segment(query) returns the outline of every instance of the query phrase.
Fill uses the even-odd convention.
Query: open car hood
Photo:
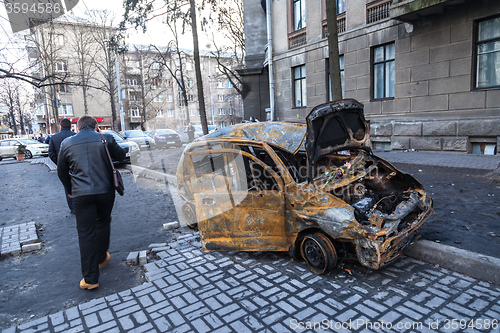
[[[307,128],[306,142],[305,144],[309,166],[313,167],[320,158],[333,152],[354,149],[364,149],[371,154],[371,144],[369,134],[369,122],[365,120],[363,109],[364,105],[353,99],[346,99],[315,106],[306,118]]]

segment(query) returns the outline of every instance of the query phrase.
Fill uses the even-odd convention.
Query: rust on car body
[[[246,123],[224,128],[196,140],[185,148],[177,172],[179,194],[185,202],[182,210],[187,223],[192,227],[198,225],[202,246],[206,250],[286,251],[295,256],[302,255],[313,272],[321,274],[336,265],[338,255],[357,257],[361,264],[373,269],[380,268],[397,258],[405,247],[411,243],[432,209],[432,200],[427,196],[419,182],[372,153],[369,135],[369,125],[364,117],[362,104],[353,99],[323,104],[313,109],[306,119],[308,124],[279,122]]]

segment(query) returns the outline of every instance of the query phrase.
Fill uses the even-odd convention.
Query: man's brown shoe
[[[109,252],[106,252],[106,257],[103,262],[100,263],[99,266],[100,269],[104,268],[110,260],[110,256]]]
[[[80,287],[81,289],[85,289],[89,290],[94,289],[98,287],[99,287],[99,283],[93,284],[89,284],[85,282],[85,279],[82,279],[80,282]]]

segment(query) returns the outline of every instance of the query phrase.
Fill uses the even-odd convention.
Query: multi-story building
[[[170,128],[175,129],[190,122],[197,124],[201,123],[199,111],[193,59],[189,50],[171,53],[162,47],[154,48],[129,44],[127,53],[115,55],[109,44],[114,31],[112,27],[103,27],[70,19],[66,17],[35,27],[27,38],[29,56],[35,75],[47,78],[46,82],[51,84],[35,90],[36,130],[44,134],[56,133],[56,118],[69,118],[76,125],[78,118],[87,114],[95,117],[102,128],[113,128],[113,112],[118,129],[120,129],[120,114],[116,80],[115,59],[117,59],[121,86],[120,100],[122,107],[124,129],[139,129],[150,130],[162,128]],[[201,52],[202,77],[204,86],[207,121],[221,127],[243,121],[241,97],[217,69],[216,60],[209,52]],[[181,65],[186,94],[185,98],[179,86]],[[227,56],[223,61],[231,61],[231,57]]]
[[[340,63],[344,97],[356,99],[364,104],[366,117],[371,121],[371,135],[375,149],[408,149],[467,152],[481,154],[498,154],[500,135],[500,2],[493,0],[433,0],[429,1],[413,0],[336,0]],[[326,0],[275,0],[271,2],[275,100],[275,112],[277,120],[303,121],[313,107],[329,100],[328,51],[326,16]],[[245,111],[265,108],[259,97],[268,84],[264,67],[266,39],[265,13],[259,0],[244,0],[247,68],[243,72],[247,85]]]
[[[102,47],[103,36],[112,35],[114,30],[108,27],[104,28],[66,16],[33,28],[30,35],[26,37],[28,53],[33,74],[44,79],[45,86],[35,89],[35,106],[36,110],[34,122],[36,130],[44,134],[52,134],[56,132],[56,119],[66,118],[71,119],[74,128],[79,117],[86,115],[94,116],[102,128],[112,128],[111,96],[115,94],[113,86],[103,89],[106,81],[105,74],[96,68],[97,61],[103,66],[104,59],[112,54]],[[109,71],[114,73],[114,61],[111,60]]]
[[[130,126],[126,129],[138,129],[142,127],[148,130],[167,128],[176,129],[190,122],[197,125],[201,123],[199,111],[197,88],[192,51],[188,50],[177,51],[173,49],[136,45],[130,45],[127,52],[123,57],[123,65],[121,83],[124,111],[126,122]],[[200,55],[207,121],[210,124],[222,127],[243,121],[243,113],[241,96],[237,92],[227,78],[217,69],[216,60],[210,53],[202,51]],[[223,60],[230,61],[232,57],[228,56]],[[185,88],[185,96],[183,95],[182,84]]]

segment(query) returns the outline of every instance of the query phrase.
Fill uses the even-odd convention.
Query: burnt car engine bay
[[[317,187],[337,197],[353,207],[356,220],[361,224],[365,226],[367,230],[375,234],[385,229],[385,235],[389,236],[394,233],[401,231],[410,223],[418,220],[417,216],[426,210],[421,199],[425,196],[422,186],[412,176],[402,173],[383,160],[362,150],[357,150],[336,155],[331,155],[317,162],[316,176],[313,181]]]

